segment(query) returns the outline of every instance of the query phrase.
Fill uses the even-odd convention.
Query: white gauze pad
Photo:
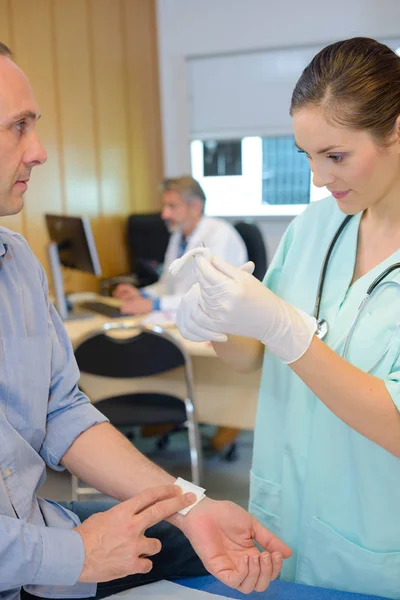
[[[185,508],[178,511],[179,514],[185,515],[205,497],[205,489],[179,477],[174,483],[174,485],[178,485],[181,488],[183,493],[187,493],[191,492],[196,495],[196,501],[190,506]]]

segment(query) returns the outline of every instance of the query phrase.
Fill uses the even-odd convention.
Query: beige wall
[[[156,34],[155,0],[0,0],[0,40],[11,47],[15,59],[31,80],[42,114],[37,130],[48,153],[48,162],[33,172],[24,210],[20,215],[1,219],[0,224],[23,233],[37,256],[47,268],[46,246],[47,238],[43,216],[47,212],[90,216],[104,276],[125,272],[127,265],[124,238],[125,216],[130,213],[152,210],[158,207],[157,184],[162,176],[161,139]],[[77,289],[96,286],[97,280],[70,273],[65,284]]]

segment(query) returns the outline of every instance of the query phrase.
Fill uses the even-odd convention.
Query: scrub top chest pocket
[[[344,332],[340,339],[335,340],[330,344],[332,348],[352,364],[366,372],[370,372],[375,375],[381,377],[387,376],[399,351],[400,343],[400,284],[396,281],[382,282],[372,294],[365,304],[360,308],[362,301],[365,297],[356,290],[350,290],[349,295],[342,306],[335,325],[339,331]]]

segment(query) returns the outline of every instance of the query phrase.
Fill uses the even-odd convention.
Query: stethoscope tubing
[[[331,255],[343,231],[353,216],[349,214],[341,223],[332,240],[325,255],[317,289],[317,293],[314,311],[314,316],[317,321],[317,330],[316,335],[322,340],[328,332],[329,328],[327,321],[319,318],[321,299],[326,278],[326,274]],[[388,267],[377,276],[367,289],[366,295],[362,301],[353,320],[346,338],[342,356],[346,358],[350,341],[355,328],[368,300],[373,292],[390,273],[395,270],[400,268],[400,263],[394,263]],[[388,352],[393,341],[400,329],[400,323],[399,323],[386,348],[383,354],[368,372],[371,372]],[[389,284],[392,282],[386,282]]]
[[[317,289],[317,294],[313,314],[317,321],[319,320],[320,305],[324,286],[326,278],[326,274],[330,259],[332,253],[341,234],[353,216],[354,215],[348,215],[343,221],[336,232],[334,237],[331,242],[324,258],[323,265],[320,276]],[[375,279],[368,288],[366,294],[368,298],[383,279],[393,271],[400,268],[400,263],[394,263],[388,267],[379,275]]]
[[[321,300],[326,277],[326,273],[329,263],[330,257],[332,253],[341,234],[353,216],[354,215],[348,215],[343,221],[336,232],[334,237],[331,242],[324,258],[323,265],[318,283],[316,300],[314,310],[314,316],[318,322],[319,317],[320,305]]]

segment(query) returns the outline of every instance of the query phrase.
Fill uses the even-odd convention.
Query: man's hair
[[[161,189],[162,192],[173,191],[177,191],[181,195],[185,202],[189,203],[196,199],[200,200],[203,205],[203,213],[206,200],[205,194],[200,184],[192,176],[187,175],[176,178],[170,178],[162,180]]]
[[[12,52],[9,48],[9,47],[4,44],[5,43],[0,42],[0,56],[3,56],[11,58],[12,56]]]

